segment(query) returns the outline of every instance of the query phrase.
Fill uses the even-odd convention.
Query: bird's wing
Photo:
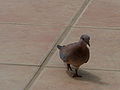
[[[78,43],[74,43],[67,45],[62,48],[59,53],[60,54],[60,58],[65,62],[67,61],[70,56],[71,58],[71,54],[76,50],[77,47],[78,49],[77,44]]]
[[[86,48],[79,47],[79,48],[73,51],[71,51],[73,52],[69,54],[69,58],[74,61],[78,61],[76,60],[80,61],[79,60],[85,63],[87,63],[89,59],[90,55],[89,50],[86,46]]]
[[[66,62],[69,56],[68,53],[60,51],[59,54],[60,54],[60,58],[65,62]]]

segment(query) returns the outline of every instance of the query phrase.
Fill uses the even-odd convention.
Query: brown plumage
[[[60,57],[63,61],[64,62],[67,64],[68,71],[69,69],[71,70],[73,69],[69,66],[72,65],[76,68],[75,69],[76,73],[72,76],[74,77],[78,77],[78,75],[77,71],[79,67],[83,64],[88,62],[90,56],[89,49],[87,46],[88,44],[90,46],[89,42],[90,38],[88,35],[82,35],[80,38],[79,42],[77,42],[70,44],[62,46],[58,45],[57,46],[57,47],[59,50]]]

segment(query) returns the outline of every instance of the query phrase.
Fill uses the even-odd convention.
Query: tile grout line
[[[39,75],[47,63],[48,61],[56,50],[56,46],[62,42],[71,29],[73,25],[74,25],[77,20],[81,15],[84,10],[87,6],[91,0],[85,0],[83,3],[83,4],[80,8],[72,19],[69,24],[64,30],[63,32],[58,39],[54,44],[52,48],[48,53],[45,58],[44,58],[42,63],[38,70],[29,82],[24,89],[25,90],[29,90],[31,86]]]
[[[6,24],[11,25],[18,25],[31,26],[48,26],[48,24],[34,24],[26,23],[22,23],[10,22],[2,22],[4,23],[0,22],[0,24],[8,25]],[[56,24],[56,26],[61,26],[58,24]],[[67,24],[64,25],[65,27]],[[53,23],[52,25],[54,25]],[[62,25],[62,26],[63,26],[63,25]]]
[[[80,19],[90,4],[93,0],[85,0],[85,2],[83,6],[84,9],[82,11],[80,15],[76,21],[73,26],[79,21],[77,20],[81,20]]]
[[[31,66],[36,67],[40,67],[40,65],[39,65],[35,64],[37,65],[33,64],[19,64],[15,63],[17,64],[13,63],[0,63],[0,65],[4,65],[15,66]]]
[[[120,72],[120,70],[119,70],[115,69],[117,70],[113,69],[103,69],[99,68],[101,69],[97,68],[98,69],[92,68],[82,68],[87,70],[91,70],[104,71],[109,71]]]
[[[112,26],[113,27],[109,26],[107,27],[97,26],[99,27],[95,26],[72,26],[72,28],[86,28],[99,29],[104,29],[109,30],[107,29],[112,30],[120,30],[120,27]],[[1,23],[0,21],[0,24],[6,24],[10,25],[8,24],[15,25],[21,25],[28,26],[26,25],[35,26],[50,26],[47,24],[35,24],[25,23],[21,23],[9,22]],[[56,26],[67,26],[67,24],[63,25],[56,24],[58,25]],[[55,25],[54,23],[53,25]]]
[[[81,68],[78,70],[83,70],[81,69],[88,70],[92,70],[105,71],[109,71],[120,72],[120,70],[118,69],[114,70],[116,69],[106,69],[96,68],[98,69],[94,68]],[[62,68],[67,70],[66,67],[62,67],[52,66],[45,66],[45,68]]]
[[[112,30],[120,30],[120,27],[101,27],[89,26],[74,26],[71,28],[86,28],[95,29],[99,29]]]

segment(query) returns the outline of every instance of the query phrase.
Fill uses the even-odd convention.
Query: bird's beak
[[[90,46],[90,44],[88,43],[89,48]]]
[[[90,48],[90,43],[88,41],[87,43]]]

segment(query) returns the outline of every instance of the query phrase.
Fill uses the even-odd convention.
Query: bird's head
[[[84,42],[90,46],[89,39],[90,41],[90,36],[89,36],[85,34],[83,34],[82,36],[81,34],[80,40],[81,38]]]

